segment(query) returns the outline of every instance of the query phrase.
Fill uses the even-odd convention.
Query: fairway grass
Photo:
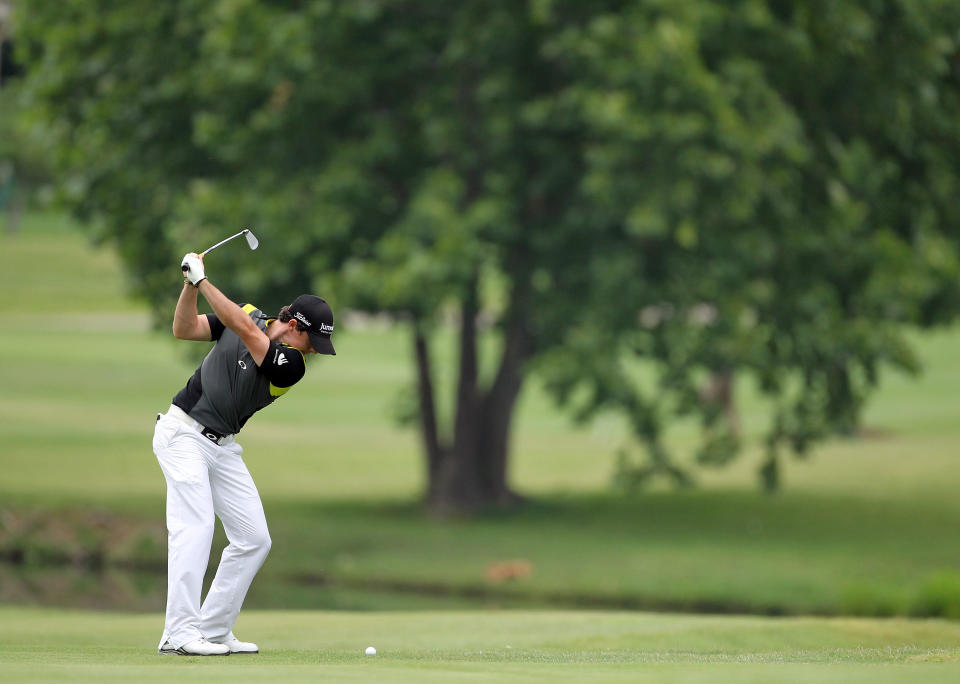
[[[0,607],[0,680],[7,682],[265,682],[335,681],[340,682],[860,682],[952,682],[960,678],[960,625],[943,621],[683,616],[651,613],[473,611],[396,613],[370,613],[245,611],[237,626],[239,636],[259,642],[262,654],[208,659],[159,656],[155,651],[161,625],[157,616]],[[378,655],[364,656],[365,646],[375,645]]]

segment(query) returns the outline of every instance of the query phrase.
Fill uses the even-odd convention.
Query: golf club
[[[259,241],[251,231],[245,228],[241,231],[217,243],[200,253],[201,257],[222,245],[242,235],[245,236],[247,243],[251,250],[256,250],[259,245]]]
[[[213,245],[199,254],[201,258],[206,254],[224,244],[242,235],[245,236],[247,243],[251,250],[256,250],[259,245],[259,241],[251,231],[245,228],[241,231]],[[183,266],[181,270],[185,271],[187,270],[187,266]]]

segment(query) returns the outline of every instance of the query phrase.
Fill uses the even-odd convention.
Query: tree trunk
[[[414,333],[414,345],[418,384],[418,397],[420,428],[426,460],[427,471],[426,476],[428,500],[432,501],[436,494],[436,488],[444,457],[444,450],[440,441],[436,413],[436,406],[431,365],[427,340],[418,321],[413,323]]]
[[[524,364],[531,352],[531,339],[522,319],[518,318],[507,328],[498,370],[488,390],[483,393],[478,386],[478,368],[475,319],[477,311],[474,299],[468,299],[463,308],[460,345],[460,368],[454,442],[451,449],[437,448],[442,466],[430,470],[431,480],[428,493],[431,510],[438,514],[469,514],[482,507],[514,505],[521,498],[510,489],[507,478],[510,434],[512,418],[524,379]]]
[[[722,408],[727,426],[732,435],[740,435],[740,422],[734,394],[734,374],[731,368],[713,370],[707,384],[700,392],[701,401],[718,404]]]
[[[507,479],[507,467],[509,452],[509,440],[512,417],[524,378],[523,365],[529,353],[529,336],[522,322],[516,321],[507,331],[499,369],[492,385],[484,398],[481,415],[482,427],[480,438],[480,483],[484,501],[497,505],[510,505],[519,501],[519,496],[510,489]]]
[[[483,503],[479,482],[478,455],[479,420],[477,339],[478,289],[478,277],[474,274],[462,303],[459,348],[459,362],[453,442],[440,467],[431,503],[434,510],[441,513],[474,510]]]

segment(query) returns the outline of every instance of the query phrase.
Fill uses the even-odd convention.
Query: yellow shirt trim
[[[278,397],[284,395],[291,387],[282,387],[284,388],[277,387],[271,383],[269,386],[269,391],[272,397]]]

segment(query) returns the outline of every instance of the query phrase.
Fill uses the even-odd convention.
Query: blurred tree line
[[[0,218],[5,218],[8,233],[16,231],[20,206],[20,199],[17,190],[17,167],[22,155],[19,149],[15,110],[13,97],[4,97],[4,92],[0,91]],[[0,0],[0,89],[7,87],[9,92],[10,81],[20,75],[20,68],[13,58],[13,48],[11,10],[10,3],[5,0]]]
[[[429,478],[428,500],[436,510],[466,510],[515,500],[507,477],[511,418],[525,379],[536,369],[560,405],[585,422],[602,410],[623,412],[644,455],[623,454],[623,480],[635,483],[660,475],[687,482],[663,438],[664,426],[683,416],[703,424],[700,463],[718,465],[733,459],[743,443],[732,402],[735,378],[753,380],[772,408],[761,475],[766,487],[776,487],[782,454],[804,452],[818,439],[853,429],[882,367],[917,368],[904,330],[952,322],[960,310],[957,191],[960,153],[960,4],[952,0],[596,0],[469,0],[453,3],[406,0],[182,0],[178,2],[83,0],[67,3],[37,0],[17,5],[25,78],[23,105],[48,144],[65,202],[83,219],[96,219],[96,238],[113,241],[161,320],[170,318],[181,256],[247,225],[263,242],[255,259],[224,249],[212,273],[227,293],[275,309],[303,291],[321,291],[340,310],[387,312],[409,329],[417,380],[412,392]],[[457,333],[457,367],[452,410],[439,411],[433,354],[437,330],[453,316]],[[640,381],[638,366],[655,369],[655,380]]]

